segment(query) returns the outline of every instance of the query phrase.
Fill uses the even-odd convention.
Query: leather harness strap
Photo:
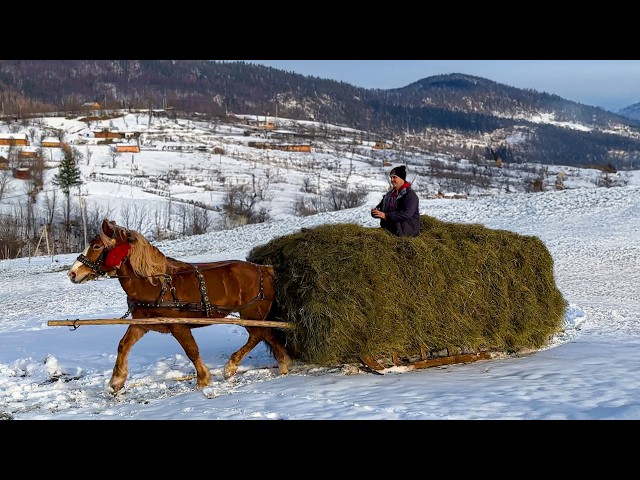
[[[265,300],[264,289],[264,274],[263,269],[259,268],[260,275],[259,290],[256,296],[247,302],[234,306],[223,306],[211,304],[209,300],[205,278],[196,266],[190,265],[193,269],[195,274],[198,279],[200,293],[202,298],[201,302],[185,302],[179,301],[176,295],[171,276],[166,274],[162,277],[160,294],[157,301],[153,302],[147,302],[137,301],[127,297],[128,310],[127,314],[131,312],[137,307],[150,308],[176,308],[182,311],[195,311],[204,313],[206,317],[210,317],[213,311],[219,314],[228,314],[232,312],[237,311],[257,301]],[[173,301],[162,301],[168,288],[172,292]]]
[[[120,318],[125,319],[136,307],[151,308],[176,308],[182,311],[201,312],[207,317],[211,316],[213,312],[224,315],[234,312],[238,312],[242,309],[258,301],[265,300],[264,287],[264,270],[258,265],[256,265],[260,273],[259,286],[259,290],[256,296],[252,299],[242,304],[231,306],[224,306],[211,304],[209,300],[206,280],[196,265],[192,264],[187,264],[192,268],[198,280],[199,288],[201,296],[201,302],[183,302],[178,299],[176,293],[172,280],[172,276],[166,273],[161,276],[161,287],[158,299],[154,302],[138,301],[127,296],[128,311]],[[99,267],[101,265],[110,249],[105,242],[105,247],[101,253],[100,257],[94,262],[82,254],[78,256],[77,260],[85,265],[98,275],[103,276],[108,274]],[[168,289],[171,292],[173,301],[164,301],[163,299]],[[218,267],[204,267],[205,270],[213,269]],[[118,275],[115,278],[123,278]],[[115,236],[115,230],[112,237]]]

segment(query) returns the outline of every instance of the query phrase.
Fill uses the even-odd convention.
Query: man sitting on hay
[[[378,205],[371,210],[371,216],[380,219],[380,226],[392,234],[399,236],[417,236],[420,231],[419,198],[415,191],[411,188],[411,184],[405,180],[407,175],[405,166],[397,166],[392,169],[390,173],[390,179],[393,189],[386,194]]]

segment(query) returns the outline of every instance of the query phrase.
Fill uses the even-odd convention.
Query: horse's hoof
[[[116,396],[121,393],[123,387],[121,386],[117,388],[117,389],[110,385],[108,389],[108,391],[112,396]]]
[[[109,392],[113,395],[117,395],[124,386],[125,381],[123,380],[116,380],[112,379],[109,385]]]
[[[286,362],[282,361],[284,362],[279,363],[279,370],[282,375],[287,375],[289,372],[289,367],[291,366],[291,362]]]
[[[289,369],[291,366],[293,362],[290,357],[286,357],[285,359],[280,362],[279,363],[279,368],[280,372],[282,375],[286,375],[289,373]]]
[[[234,376],[237,371],[238,367],[234,365],[227,363],[224,368],[223,376],[226,380]]]
[[[210,377],[208,377],[202,380],[198,379],[196,385],[196,389],[200,390],[206,387],[211,383],[210,381]]]

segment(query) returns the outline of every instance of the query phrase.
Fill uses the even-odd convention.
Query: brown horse
[[[268,317],[275,295],[273,267],[239,260],[204,263],[187,263],[167,257],[137,232],[118,226],[114,222],[104,219],[100,232],[91,241],[83,253],[79,255],[68,273],[70,280],[77,285],[102,276],[117,277],[127,296],[129,311],[134,319],[156,317],[221,318],[233,313],[238,313],[241,319],[263,320]],[[210,372],[202,360],[190,329],[206,325],[182,323],[159,324],[131,324],[119,343],[117,356],[109,386],[115,395],[124,386],[128,373],[128,355],[134,344],[149,330],[172,334],[193,364],[197,373],[197,388],[201,389],[210,383]],[[231,355],[223,370],[225,379],[233,376],[243,358],[262,340],[266,341],[278,363],[280,372],[287,375],[291,360],[285,348],[271,327],[244,326],[250,335],[245,345]]]

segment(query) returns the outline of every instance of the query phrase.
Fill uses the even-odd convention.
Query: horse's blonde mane
[[[149,243],[139,232],[129,230],[129,235],[134,238],[130,243],[131,249],[129,255],[129,260],[134,270],[139,276],[148,277],[149,282],[153,285],[156,285],[159,277],[166,273],[167,263],[167,257],[158,249]]]

